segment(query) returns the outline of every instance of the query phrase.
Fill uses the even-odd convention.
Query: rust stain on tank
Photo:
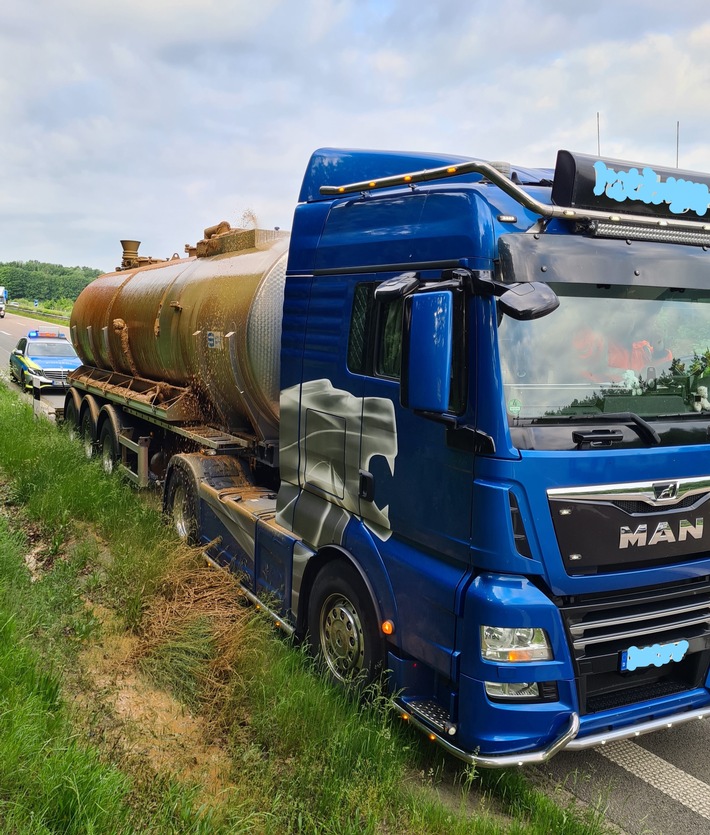
[[[74,305],[70,326],[73,341],[84,364],[192,389],[222,426],[250,428],[263,439],[276,437],[278,426],[280,331],[288,237],[285,233],[228,229],[196,245],[209,244],[209,251],[229,250],[205,257],[177,259],[102,276],[85,288]]]

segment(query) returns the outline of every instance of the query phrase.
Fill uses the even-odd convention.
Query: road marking
[[[0,334],[1,333],[5,335],[11,336],[12,334],[3,330],[0,330]]]
[[[692,776],[637,744],[628,740],[609,743],[596,749],[601,754],[611,761],[683,805],[705,819],[710,820],[710,786]]]

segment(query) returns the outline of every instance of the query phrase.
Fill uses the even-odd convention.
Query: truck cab
[[[283,326],[279,521],[313,547],[354,565],[378,615],[387,666],[401,711],[461,757],[489,766],[539,761],[563,747],[578,748],[704,716],[710,702],[710,559],[708,553],[710,390],[710,227],[702,222],[708,203],[708,176],[656,169],[649,180],[644,167],[560,152],[556,170],[513,169],[502,174],[489,165],[453,158],[323,150],[311,159],[295,216],[287,273]],[[336,611],[315,621],[336,666],[349,664],[336,618],[358,633],[353,613]]]

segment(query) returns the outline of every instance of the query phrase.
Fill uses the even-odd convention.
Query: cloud
[[[198,239],[203,228],[225,217],[234,223],[244,209],[254,210],[263,225],[288,227],[309,153],[323,145],[437,151],[551,166],[558,147],[596,151],[596,113],[600,112],[602,153],[663,164],[675,163],[676,122],[680,122],[680,166],[710,171],[705,115],[710,104],[710,27],[704,0],[689,0],[670,9],[664,0],[601,1],[585,6],[548,0],[442,0],[428,5],[399,0],[180,0],[109,2],[105,0],[8,0],[0,13],[0,222],[0,261],[36,259],[113,268],[119,256],[118,238],[142,238],[146,253],[165,256]]]

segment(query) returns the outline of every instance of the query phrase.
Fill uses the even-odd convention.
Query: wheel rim
[[[320,643],[324,659],[331,673],[340,681],[347,681],[364,668],[365,642],[362,624],[357,610],[350,600],[341,594],[333,594],[325,600],[321,610],[320,627]]]
[[[173,494],[173,501],[172,514],[174,527],[180,539],[187,541],[189,537],[190,529],[189,515],[187,505],[187,494],[184,485],[178,483]]]
[[[102,444],[102,462],[103,470],[108,474],[112,474],[114,467],[114,447],[112,437],[109,435],[105,435]]]

